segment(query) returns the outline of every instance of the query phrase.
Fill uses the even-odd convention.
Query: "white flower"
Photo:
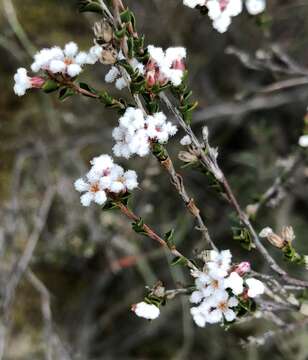
[[[245,3],[248,13],[252,15],[257,15],[265,11],[266,5],[266,1],[264,0],[246,0],[246,3]]]
[[[123,78],[121,74],[117,67],[114,66],[113,65],[107,74],[106,73],[105,80],[107,83],[111,83],[115,82],[115,85],[118,90],[121,90],[128,86],[128,84],[131,80],[129,75],[127,73],[127,79]],[[132,58],[129,63],[132,67],[134,71],[138,71],[139,74],[143,75],[144,73],[144,65],[137,60],[138,59]]]
[[[160,313],[160,311],[158,307],[154,305],[143,302],[141,302],[132,306],[132,311],[139,317],[145,318],[146,319],[153,320],[159,317]]]
[[[187,146],[191,144],[192,143],[191,139],[189,135],[184,136],[180,141],[180,144],[184,146]]]
[[[31,67],[32,71],[37,72],[41,70],[50,72],[54,74],[58,74],[60,73],[65,74],[73,78],[80,74],[82,71],[82,66],[89,64],[95,64],[99,60],[102,50],[100,46],[96,45],[91,48],[88,53],[84,52],[78,52],[78,48],[77,44],[73,42],[68,42],[70,43],[66,44],[63,50],[59,47],[46,48],[41,50],[34,55],[34,61]]]
[[[14,86],[14,91],[16,95],[21,96],[25,95],[26,91],[31,88],[41,88],[45,82],[45,79],[44,79],[40,77],[29,77],[27,74],[27,70],[24,68],[19,68],[14,76],[15,85]]]
[[[232,256],[230,251],[226,250],[219,252],[213,250],[210,254],[210,261],[206,263],[206,266],[213,277],[224,277],[228,274],[229,268],[230,270]]]
[[[142,157],[149,154],[151,142],[155,142],[164,143],[168,141],[170,137],[176,133],[177,127],[168,122],[166,117],[162,112],[154,114],[150,116],[145,116],[141,110],[130,107],[126,109],[124,115],[119,120],[119,126],[114,129],[112,135],[116,143],[113,148],[113,151],[116,156],[120,156],[128,158],[135,154]]]
[[[27,75],[27,70],[24,68],[19,68],[14,76],[15,83],[14,90],[15,94],[19,96],[22,96],[27,92],[25,91],[31,88],[32,88],[31,80],[30,79]]]
[[[91,181],[88,177],[87,181],[86,181],[81,178],[74,182],[75,189],[79,192],[84,193],[81,197],[80,199],[83,206],[88,207],[91,203],[92,201],[100,205],[103,205],[107,200],[107,196],[99,181]]]
[[[259,234],[260,237],[262,238],[266,238],[272,234],[273,234],[273,230],[269,227],[265,227],[264,230],[263,228]]]
[[[236,307],[238,304],[238,300],[234,297],[230,297],[226,291],[221,291],[216,293],[213,297],[207,300],[209,306],[215,309],[210,312],[210,314],[208,318],[208,322],[212,323],[216,323],[221,322],[224,317],[226,321],[230,322],[236,319],[236,314],[232,308]]]
[[[258,296],[263,294],[265,290],[265,286],[264,285],[261,281],[254,278],[250,278],[245,281],[248,286],[248,293],[247,293],[250,298],[254,298]]]
[[[191,8],[194,8],[199,5],[204,7],[206,0],[183,0],[183,4]]]
[[[300,146],[305,148],[308,147],[308,135],[302,135],[299,139],[298,143],[299,143]]]
[[[106,74],[105,78],[105,82],[109,83],[113,83],[117,78],[120,74],[119,70],[116,68],[118,67],[112,66],[108,73]]]
[[[204,302],[197,307],[192,307],[190,310],[190,312],[196,325],[203,328],[209,320],[211,306],[205,302]]]
[[[152,45],[148,45],[148,50],[150,58],[145,70],[147,82],[149,86],[153,86],[156,83],[163,85],[170,82],[175,86],[179,86],[182,82],[183,77],[185,68],[184,61],[186,57],[186,49],[182,47],[170,47],[165,51],[161,48],[156,47]]]
[[[242,277],[236,272],[232,272],[226,279],[225,278],[224,285],[226,289],[229,288],[232,290],[233,294],[238,295],[242,294],[244,289],[243,285],[244,281]]]
[[[129,170],[125,172],[122,167],[114,163],[112,158],[108,155],[101,155],[101,156],[94,158],[91,162],[92,167],[86,176],[86,179],[79,179],[74,183],[75,189],[79,192],[84,194],[81,197],[81,202],[83,206],[89,206],[93,202],[103,206],[106,203],[108,194],[120,194],[135,189],[138,185],[137,175],[135,171]]]

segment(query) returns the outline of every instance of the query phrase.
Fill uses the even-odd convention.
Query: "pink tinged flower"
[[[107,200],[107,196],[105,192],[102,188],[99,182],[100,181],[94,182],[86,181],[82,179],[78,179],[74,184],[75,188],[78,192],[83,193],[81,196],[80,201],[81,199],[81,204],[86,207],[90,206],[91,202],[94,202],[100,205],[103,205]]]
[[[28,89],[35,88],[40,88],[44,85],[45,81],[42,77],[29,77],[27,74],[27,70],[24,68],[19,68],[14,76],[15,83],[14,87],[14,91],[16,95],[21,96],[25,95],[25,94]]]
[[[148,87],[153,87],[155,84],[156,83],[155,70],[151,70],[146,73],[146,83]]]
[[[242,276],[247,273],[251,271],[251,266],[249,262],[241,262],[241,263],[237,265],[234,271],[236,272],[241,276]]]
[[[224,285],[226,289],[229,288],[232,290],[233,294],[238,295],[242,294],[244,289],[243,282],[244,284],[244,281],[242,277],[236,272],[232,272],[229,276],[229,277],[225,279]]]
[[[193,292],[190,297],[190,302],[196,304],[200,303],[204,297],[203,293],[201,291],[197,290]]]
[[[140,302],[140,303],[132,305],[131,310],[139,317],[141,317],[149,320],[153,320],[159,317],[160,313],[160,311],[158,307],[152,304],[149,304],[144,302]]]
[[[248,291],[247,293],[248,297],[253,298],[254,298],[261,295],[265,292],[265,287],[263,283],[261,281],[254,278],[250,278],[246,280],[246,284],[248,285]]]

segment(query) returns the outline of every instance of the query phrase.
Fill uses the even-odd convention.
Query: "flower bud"
[[[285,242],[290,243],[295,239],[295,236],[294,231],[292,226],[284,226],[281,232],[281,236]]]
[[[265,227],[259,234],[259,235],[261,238],[265,238],[274,246],[280,249],[281,249],[286,245],[286,241],[281,237],[275,233],[274,233],[272,229],[268,227]]]
[[[45,79],[41,77],[34,77],[30,78],[30,81],[33,88],[42,88],[45,82]]]
[[[249,262],[241,262],[241,263],[237,265],[234,271],[236,272],[241,276],[242,276],[247,273],[251,271],[251,266]]]

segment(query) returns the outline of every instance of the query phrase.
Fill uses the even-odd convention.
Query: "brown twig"
[[[187,266],[194,270],[198,270],[198,268],[189,260],[178,251],[175,246],[171,246],[169,247],[166,241],[162,238],[151,228],[146,224],[142,224],[142,228],[147,237],[148,237],[157,242],[163,247],[170,250],[170,251],[174,256],[179,257],[186,259],[187,263]],[[140,218],[131,210],[125,205],[121,202],[117,202],[116,205],[125,216],[134,222],[139,222]]]

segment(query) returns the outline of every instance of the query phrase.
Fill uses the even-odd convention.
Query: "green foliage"
[[[284,258],[289,262],[301,265],[305,264],[305,259],[303,255],[298,254],[294,247],[293,247],[291,243],[288,243],[288,244],[284,246],[282,250],[284,255]]]
[[[233,239],[239,242],[241,246],[245,249],[250,251],[253,247],[254,249],[254,245],[250,231],[246,228],[242,226],[238,227],[232,227],[233,235]]]
[[[174,229],[169,230],[166,234],[165,233],[164,239],[166,242],[169,248],[172,249],[174,246],[174,231],[175,233]]]
[[[62,88],[59,93],[59,97],[58,95],[60,101],[63,101],[72,96],[75,95],[75,91],[71,88],[67,87],[66,88]]]
[[[132,228],[136,233],[144,235],[147,235],[146,231],[144,229],[144,222],[142,218],[140,218],[140,219],[132,224]]]
[[[171,266],[179,265],[183,266],[187,266],[188,262],[188,259],[184,257],[180,256],[178,256],[174,258],[171,263]]]
[[[103,14],[103,10],[101,6],[97,0],[80,0],[78,4],[78,8],[80,12],[92,12],[96,13]]]
[[[42,88],[44,92],[48,94],[58,90],[60,86],[59,83],[53,80],[49,79],[50,80],[47,80],[44,84]]]

